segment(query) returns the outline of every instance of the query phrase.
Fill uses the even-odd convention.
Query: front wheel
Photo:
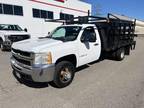
[[[55,86],[55,87],[59,88],[63,88],[69,85],[70,85],[73,80],[75,73],[75,69],[74,65],[70,62],[66,61],[61,61],[63,62],[59,62],[56,66],[55,77],[53,81],[53,83]]]

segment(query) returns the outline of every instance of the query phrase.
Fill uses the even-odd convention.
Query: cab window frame
[[[85,28],[84,27],[83,32],[81,38],[81,43],[84,37],[84,35],[87,36],[84,34],[86,31],[86,29],[92,29],[94,31],[92,31],[94,34],[93,40],[94,39],[93,41],[96,42],[97,38],[96,32],[95,31],[95,27],[91,26],[89,26]],[[87,38],[87,42],[91,42],[88,40],[90,40],[89,36],[93,36],[88,33]],[[89,32],[90,32],[90,31],[89,30]],[[91,32],[91,34],[92,34],[92,33]],[[92,39],[92,38],[91,37],[91,39]]]

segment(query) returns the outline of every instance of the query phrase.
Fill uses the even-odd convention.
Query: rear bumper
[[[55,66],[54,64],[50,65],[42,65],[35,67],[36,66],[30,67],[28,67],[19,63],[13,58],[11,58],[11,65],[13,69],[16,73],[18,73],[22,76],[26,76],[24,77],[27,81],[27,77],[29,81],[30,80],[31,80],[35,82],[49,82],[53,80],[55,71]]]

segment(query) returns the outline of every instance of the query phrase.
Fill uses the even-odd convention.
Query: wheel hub
[[[124,52],[121,53],[121,58],[125,57],[124,56]]]
[[[71,73],[68,68],[65,68],[61,70],[60,78],[62,82],[66,83],[67,82],[71,80]]]

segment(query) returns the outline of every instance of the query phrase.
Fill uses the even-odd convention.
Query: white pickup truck
[[[26,31],[28,30],[24,29],[26,30],[22,30],[22,28],[20,26],[12,24],[0,24],[0,46],[1,50],[4,50],[9,49],[7,50],[11,49],[11,47],[12,43],[23,40],[31,38],[30,37],[30,33],[29,35]]]
[[[36,82],[52,82],[57,87],[62,88],[68,86],[72,81],[74,77],[76,68],[91,62],[98,60],[102,54],[102,53],[106,52],[105,53],[113,55],[117,60],[123,60],[125,56],[126,55],[130,54],[130,49],[134,47],[135,46],[135,42],[133,38],[134,36],[132,27],[134,23],[135,22],[123,21],[113,22],[118,20],[114,19],[109,19],[109,21],[107,21],[103,24],[100,20],[98,22],[90,24],[87,21],[87,24],[75,24],[65,25],[56,28],[49,36],[37,39],[30,40],[26,40],[21,42],[14,43],[12,46],[12,51],[11,64],[14,71],[13,71],[15,75],[19,78],[28,80]],[[114,25],[114,23],[125,23],[124,27],[120,29],[119,27],[115,27],[120,25]],[[126,29],[129,29],[130,35],[129,33],[125,33],[124,34],[124,29],[127,32]],[[115,33],[111,31],[113,30],[117,30]],[[123,32],[117,32],[121,30]]]

